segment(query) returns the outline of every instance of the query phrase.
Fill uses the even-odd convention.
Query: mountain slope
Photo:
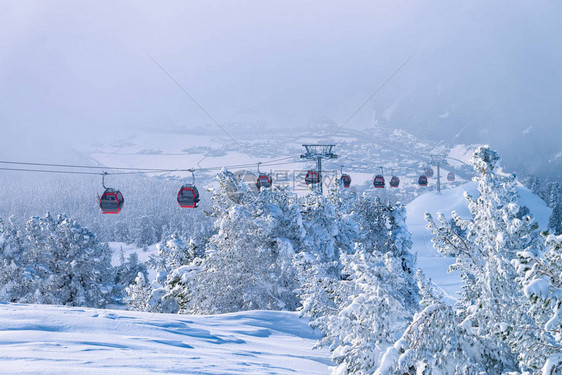
[[[157,373],[198,374],[241,374],[248,373],[271,374],[327,374],[331,365],[328,350],[312,350],[318,336],[309,327],[306,320],[299,318],[297,312],[253,311],[211,316],[176,315],[44,305],[0,304],[0,347],[2,351],[2,373],[54,374],[69,373],[93,374],[108,373],[131,374]]]

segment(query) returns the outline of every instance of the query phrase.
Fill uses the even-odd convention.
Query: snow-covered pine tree
[[[0,220],[0,259],[1,263],[0,274],[0,301],[11,302],[33,302],[33,300],[26,301],[25,296],[33,296],[33,294],[40,284],[40,280],[32,269],[26,267],[22,254],[25,252],[25,246],[22,240],[24,237],[13,221],[11,217],[7,224]]]
[[[109,303],[120,299],[119,290],[114,283],[114,270],[111,264],[111,252],[107,245],[100,244],[92,233],[73,220],[66,218],[63,214],[54,219],[49,213],[42,217],[33,217],[26,225],[24,230],[2,229],[4,235],[10,233],[10,247],[17,245],[18,257],[9,263],[2,273],[9,273],[12,280],[4,285],[5,296],[10,300],[22,302],[76,305],[102,307]]]
[[[196,244],[194,240],[185,241],[177,234],[172,234],[169,240],[162,244],[157,245],[157,254],[150,257],[149,265],[157,271],[157,275],[150,288],[152,294],[149,303],[149,310],[172,313],[182,313],[188,310],[189,297],[192,292],[189,285],[188,278],[195,269],[192,263],[200,264],[201,260],[199,257],[203,255],[202,247]]]
[[[333,351],[333,360],[339,365],[335,373],[372,373],[378,364],[385,347],[392,344],[402,332],[413,315],[418,302],[417,285],[413,279],[412,268],[413,260],[409,250],[411,246],[410,235],[406,228],[404,207],[381,202],[378,198],[365,195],[353,205],[351,218],[354,222],[346,226],[362,228],[351,239],[355,247],[354,251],[338,251],[341,262],[333,261],[332,272],[328,272],[329,263],[311,254],[298,254],[307,261],[305,267],[300,267],[304,282],[303,314],[311,319],[311,326],[319,328],[325,335],[317,345],[329,345]],[[345,206],[336,202],[335,214],[327,220],[325,216],[320,222],[324,228],[326,221],[334,222],[340,231],[343,226],[337,224],[342,215],[337,211]],[[325,237],[334,236],[328,232]]]
[[[133,232],[134,236],[134,242],[137,247],[141,247],[154,244],[154,243],[158,242],[157,238],[157,234],[154,225],[154,219],[156,218],[146,215],[139,217],[136,223],[136,225]]]
[[[192,240],[186,241],[181,238],[179,234],[175,233],[171,235],[169,239],[157,244],[157,250],[156,254],[150,255],[148,263],[149,267],[157,271],[157,273],[155,281],[158,286],[163,286],[169,274],[179,267],[189,264],[193,259],[202,253],[200,247]]]
[[[361,235],[360,232],[359,219],[353,206],[357,198],[355,192],[344,188],[343,188],[340,182],[330,189],[326,199],[334,206],[335,220],[338,227],[337,235],[335,236],[336,244],[339,250],[350,254],[354,252],[355,244],[359,239]]]
[[[458,374],[476,374],[485,373],[485,369],[480,363],[478,349],[482,346],[477,336],[473,334],[462,325],[452,306],[443,302],[441,293],[432,287],[431,280],[427,280],[420,269],[415,277],[422,297],[420,303],[421,309],[414,317],[411,323],[406,329],[400,339],[387,349],[374,375],[429,374],[437,375]]]
[[[152,290],[150,286],[146,281],[145,275],[141,272],[139,272],[133,283],[124,289],[128,295],[127,304],[130,310],[143,311],[151,311],[149,303],[152,295]]]
[[[317,325],[317,318],[335,314],[339,311],[339,306],[343,303],[350,291],[346,291],[347,284],[341,282],[341,266],[339,257],[342,252],[352,252],[356,241],[358,226],[354,221],[352,214],[346,212],[347,201],[338,202],[340,197],[336,196],[337,192],[333,192],[329,199],[317,194],[311,194],[307,195],[301,208],[306,237],[306,241],[302,251],[294,256],[294,263],[298,271],[299,286],[298,293],[302,306],[301,315],[309,318],[312,327],[318,327],[323,331],[323,327]],[[332,204],[331,200],[336,201],[336,205]],[[345,230],[350,231],[342,235]]]
[[[527,371],[533,368],[535,359],[529,356],[527,344],[536,339],[536,328],[523,303],[525,299],[517,282],[517,273],[513,262],[518,251],[525,251],[537,255],[541,247],[536,226],[531,216],[520,216],[521,210],[517,203],[517,196],[514,186],[515,180],[513,176],[503,177],[497,174],[499,155],[486,146],[476,149],[472,162],[477,175],[474,180],[478,183],[479,196],[476,200],[465,194],[472,216],[471,220],[463,220],[453,212],[452,216],[457,226],[466,231],[466,237],[460,236],[457,232],[443,216],[439,215],[439,224],[434,223],[432,216],[426,213],[428,227],[434,236],[433,242],[437,250],[445,255],[456,257],[456,261],[452,268],[460,271],[463,284],[457,311],[462,327],[478,338],[480,347],[476,348],[478,355],[478,361],[486,370],[487,374],[500,374],[510,371]]]
[[[549,219],[549,227],[555,235],[561,235],[562,233],[562,200],[553,205],[552,213]]]
[[[402,272],[406,274],[404,278],[407,282],[401,292],[403,295],[403,300],[408,302],[411,307],[415,308],[418,300],[417,287],[414,278],[414,258],[410,251],[412,245],[411,236],[406,225],[406,211],[404,206],[399,203],[394,204],[388,203],[383,203],[376,195],[375,197],[364,194],[356,202],[354,206],[354,211],[359,224],[361,236],[358,240],[366,251],[375,252],[382,254],[391,253],[393,257],[397,259],[402,266]]]
[[[45,290],[49,290],[50,294],[57,297],[58,303],[85,306],[103,307],[108,303],[120,300],[119,290],[114,285],[114,270],[111,264],[111,251],[106,244],[100,244],[93,233],[79,224],[74,220],[70,219],[63,215],[58,215],[55,220],[47,214],[40,222],[42,229],[42,234],[46,234],[49,239],[46,243],[48,247],[44,248],[36,238],[31,240],[39,245],[38,251],[42,250],[49,255],[46,259],[46,266],[51,270],[52,274],[45,286]],[[52,232],[47,234],[47,230]]]
[[[215,192],[212,215],[216,217],[216,234],[211,237],[207,246],[205,257],[194,274],[180,276],[188,283],[187,287],[190,292],[188,312],[215,313],[237,311],[252,309],[281,309],[294,310],[299,304],[294,291],[297,286],[297,280],[292,261],[294,255],[302,245],[304,232],[298,206],[290,202],[287,191],[282,188],[264,189],[257,195],[245,184],[237,181],[233,173],[223,170],[218,174],[219,190]]]
[[[556,204],[562,204],[562,187],[559,181],[552,181],[548,183],[548,188],[547,186],[548,192],[548,196],[546,202],[549,207],[554,208]]]
[[[337,313],[340,307],[344,302],[345,297],[348,293],[339,275],[334,275],[333,270],[340,268],[339,261],[327,262],[323,262],[315,255],[307,251],[303,251],[296,254],[294,258],[294,263],[298,273],[299,286],[296,290],[301,302],[300,312],[301,316],[308,318],[313,328],[320,328],[324,333],[324,328],[318,320],[318,318],[329,316]],[[325,340],[322,340],[320,344],[321,346]]]
[[[371,374],[378,366],[381,358],[386,348],[393,344],[411,320],[413,313],[410,302],[404,299],[402,291],[409,282],[410,275],[403,271],[401,262],[390,252],[384,253],[367,251],[359,246],[354,254],[341,254],[345,266],[343,272],[348,275],[355,291],[348,298],[339,308],[339,313],[319,318],[316,321],[326,335],[323,341],[330,344],[333,351],[332,360],[338,365],[333,374]]]
[[[548,186],[546,182],[537,176],[533,175],[531,175],[528,179],[526,184],[532,192],[539,196],[542,199],[548,204]]]
[[[157,245],[157,253],[149,256],[148,266],[157,272],[155,279],[149,284],[146,279],[146,272],[142,278],[137,277],[134,282],[126,289],[129,298],[128,303],[131,309],[141,310],[153,312],[173,313],[184,312],[188,299],[189,292],[184,277],[180,277],[189,265],[202,254],[201,246],[197,245],[195,241],[191,239],[187,241],[182,238],[176,232],[168,239]]]
[[[147,268],[145,264],[139,261],[138,254],[133,252],[128,255],[127,259],[125,259],[123,254],[121,254],[121,258],[120,265],[116,267],[115,274],[115,284],[123,288],[124,288],[135,282],[135,280],[138,276],[139,273],[142,273],[146,281],[148,275]]]
[[[527,349],[526,360],[535,371],[541,370],[543,374],[562,374],[562,235],[557,236],[550,234],[545,234],[548,251],[538,256],[532,252],[522,251],[518,253],[521,262],[517,262],[525,296],[529,298],[528,310],[534,319],[537,325],[536,339],[526,344]]]

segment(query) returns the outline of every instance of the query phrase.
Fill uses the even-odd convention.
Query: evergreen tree
[[[134,232],[135,244],[137,247],[141,247],[154,244],[154,243],[158,242],[157,237],[155,226],[155,218],[145,215],[139,218]]]
[[[417,305],[418,298],[416,285],[412,275],[413,259],[410,253],[411,240],[405,224],[405,210],[403,206],[383,203],[378,199],[364,195],[352,205],[344,200],[342,195],[332,194],[333,209],[318,208],[328,203],[320,197],[312,201],[314,205],[305,210],[304,220],[307,233],[315,233],[316,242],[337,248],[340,260],[329,259],[324,252],[313,249],[297,255],[299,273],[302,281],[301,296],[303,307],[301,314],[311,319],[311,326],[320,329],[324,334],[318,345],[328,345],[333,351],[332,359],[339,365],[334,373],[372,373],[377,366],[386,346],[391,345],[409,322]],[[339,232],[347,228],[359,228],[346,237],[356,248],[342,251],[337,242]],[[332,222],[334,226],[327,226],[325,222]]]
[[[115,278],[115,284],[121,286],[125,287],[135,282],[135,280],[140,272],[143,275],[145,280],[148,278],[147,266],[143,263],[139,262],[137,253],[131,253],[125,261],[124,254],[121,254],[121,260],[120,265],[116,267]]]
[[[517,271],[515,267],[516,253],[521,250],[537,255],[541,248],[536,224],[530,216],[520,216],[521,210],[517,203],[517,196],[514,186],[515,180],[513,176],[505,178],[496,173],[500,157],[487,147],[481,147],[474,152],[473,165],[478,175],[475,179],[478,184],[479,196],[476,200],[465,194],[472,216],[472,220],[463,220],[453,212],[452,216],[457,226],[466,231],[466,237],[460,236],[443,216],[439,214],[439,224],[435,224],[431,215],[426,214],[429,229],[435,236],[433,240],[435,248],[445,255],[457,257],[451,268],[459,270],[463,281],[462,291],[458,303],[459,326],[477,338],[478,345],[476,349],[478,356],[472,358],[472,362],[478,362],[490,374],[499,374],[510,371],[529,371],[535,366],[534,361],[528,357],[526,344],[536,339],[534,322],[524,306],[524,297],[517,282]]]
[[[216,219],[215,225],[216,233],[208,242],[204,259],[196,268],[197,273],[181,276],[187,283],[186,287],[189,291],[189,312],[215,313],[246,310],[251,309],[279,309],[294,310],[298,305],[298,300],[295,294],[297,280],[292,258],[302,245],[304,232],[298,206],[291,203],[287,191],[281,188],[264,189],[257,195],[243,183],[238,182],[232,173],[225,170],[218,174],[219,190],[213,195],[214,203],[212,214]]]
[[[197,255],[200,255],[200,248],[193,240],[187,241],[183,240],[177,233],[173,233],[168,240],[157,245],[157,253],[149,257],[148,265],[157,272],[155,281],[159,286],[163,286],[169,274],[179,267],[189,264]]]
[[[521,355],[530,368],[536,372],[540,369],[543,374],[562,374],[562,235],[556,236],[551,234],[546,236],[546,243],[548,250],[544,255],[538,256],[532,252],[524,251],[517,253],[520,259],[518,263],[524,294],[529,300],[526,306],[536,323],[533,333],[535,334],[534,340],[525,343],[525,350]]]
[[[476,374],[485,373],[485,368],[482,364],[479,349],[483,346],[478,337],[465,327],[461,323],[453,308],[442,301],[442,294],[433,288],[430,280],[426,280],[422,272],[418,271],[416,277],[422,298],[420,302],[421,311],[416,313],[411,323],[406,329],[400,339],[392,346],[387,349],[374,375],[431,374]]]
[[[298,293],[302,305],[301,316],[306,316],[311,322],[311,327],[318,327],[318,318],[336,314],[350,292],[346,289],[348,284],[341,282],[346,277],[341,275],[342,268],[339,257],[343,253],[353,253],[355,244],[357,240],[359,227],[355,221],[353,214],[345,211],[351,208],[344,196],[337,191],[333,191],[328,199],[316,194],[306,195],[302,210],[303,224],[305,229],[306,241],[302,251],[295,256],[294,263],[298,271],[299,286]]]
[[[195,269],[189,265],[197,259],[197,263],[200,263],[199,255],[202,255],[200,248],[193,240],[185,241],[177,234],[173,234],[167,242],[157,245],[158,254],[150,256],[149,265],[157,271],[157,275],[150,288],[151,292],[151,296],[147,304],[148,311],[156,311],[172,313],[182,313],[188,311],[189,296],[192,292],[187,278],[193,274],[186,273]]]
[[[559,181],[553,181],[548,183],[548,193],[547,191],[548,196],[546,201],[549,207],[553,208],[558,204],[562,204],[562,186],[561,186]]]
[[[552,213],[549,220],[549,227],[553,232],[556,235],[561,235],[562,233],[562,201],[557,203],[553,206],[553,208]]]
[[[408,282],[402,269],[401,262],[390,252],[383,255],[378,252],[369,252],[360,247],[353,255],[342,254],[345,266],[344,271],[352,282],[355,290],[340,308],[338,313],[317,319],[317,323],[326,334],[324,341],[331,343],[332,359],[338,366],[334,374],[370,374],[378,367],[380,359],[386,347],[390,346],[409,323],[413,314],[409,301],[404,300],[403,296],[400,292]]]
[[[14,254],[17,248],[18,258],[5,258],[0,278],[4,284],[3,290],[6,300],[33,303],[45,303],[102,307],[109,303],[120,299],[119,290],[114,283],[114,270],[111,264],[111,252],[108,246],[99,243],[92,232],[62,214],[55,218],[48,214],[43,217],[33,217],[26,225],[24,231],[17,231],[13,228],[2,226],[2,237],[9,238],[8,242],[4,241],[4,254]]]
[[[152,295],[152,290],[150,286],[146,281],[145,275],[141,272],[139,272],[133,283],[126,288],[126,292],[128,296],[127,304],[128,304],[130,310],[143,311],[152,311],[149,309],[150,305],[149,303]]]

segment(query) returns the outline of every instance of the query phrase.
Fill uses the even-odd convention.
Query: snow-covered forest
[[[225,168],[216,175],[217,183],[209,194],[209,208],[198,212],[202,220],[181,222],[185,226],[170,227],[146,263],[139,261],[136,253],[121,258],[118,265],[111,266],[111,249],[75,219],[49,213],[21,224],[9,219],[0,223],[0,297],[3,302],[129,309],[154,313],[183,314],[222,314],[255,310],[296,311],[320,334],[316,346],[330,349],[334,374],[451,374],[455,373],[522,374],[559,374],[562,370],[562,236],[560,232],[560,186],[552,182],[542,194],[553,208],[548,231],[541,231],[529,208],[519,203],[515,177],[499,172],[499,155],[488,147],[479,147],[472,158],[478,195],[464,194],[470,217],[464,219],[453,211],[433,216],[427,213],[425,218],[433,247],[445,257],[455,260],[450,267],[461,275],[458,299],[452,304],[427,273],[418,268],[403,205],[366,192],[358,193],[336,185],[324,196],[312,193],[301,199],[285,187],[264,188],[258,193]],[[138,242],[139,246],[151,245],[157,237]],[[139,229],[139,237],[147,230]]]

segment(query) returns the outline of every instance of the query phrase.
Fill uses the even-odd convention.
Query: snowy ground
[[[461,281],[458,273],[449,273],[448,268],[453,262],[454,258],[445,258],[434,249],[431,240],[432,236],[425,227],[426,223],[424,219],[425,212],[430,212],[435,219],[437,219],[437,212],[442,212],[447,218],[451,218],[451,211],[456,211],[462,218],[470,218],[468,207],[463,195],[466,190],[474,197],[478,196],[477,188],[475,182],[471,182],[452,189],[444,190],[440,193],[434,192],[428,192],[420,196],[406,206],[407,212],[407,226],[412,235],[412,252],[417,255],[417,267],[422,269],[426,275],[431,278],[433,282],[441,288],[452,304],[456,299],[456,293],[460,287]],[[527,206],[539,224],[541,229],[546,229],[551,211],[541,199],[525,187],[516,186],[519,197],[519,204]]]
[[[2,374],[61,374],[65,373],[96,374],[108,373],[117,374],[167,373],[190,374],[328,374],[330,363],[328,349],[312,350],[313,346],[318,337],[308,326],[307,322],[291,312],[256,311],[210,316],[178,315],[41,305],[7,304],[0,304],[0,339]]]

